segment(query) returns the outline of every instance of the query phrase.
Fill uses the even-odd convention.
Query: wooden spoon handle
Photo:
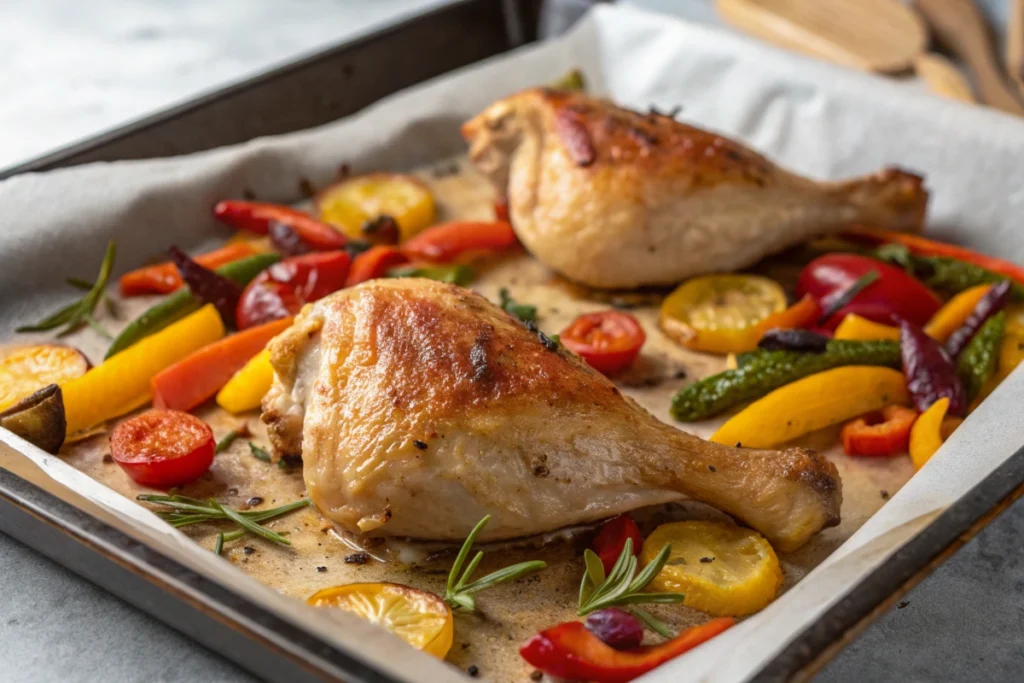
[[[1024,108],[1003,78],[996,59],[995,52],[982,15],[972,0],[917,0],[917,6],[941,41],[964,61],[970,70],[982,102],[1009,113],[1024,115]]]

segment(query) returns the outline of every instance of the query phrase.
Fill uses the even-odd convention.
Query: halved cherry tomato
[[[238,304],[236,318],[239,329],[244,329],[297,314],[304,304],[316,301],[344,287],[349,270],[350,258],[345,251],[335,251],[308,254],[286,259],[272,265],[251,281],[243,292]]]
[[[561,333],[560,340],[570,350],[582,357],[587,363],[600,372],[607,375],[618,373],[628,367],[635,359],[646,340],[646,335],[637,320],[629,314],[615,310],[608,310],[579,316]]]
[[[856,456],[891,456],[907,452],[911,428],[918,415],[917,410],[897,405],[889,405],[880,412],[859,417],[845,424],[841,432],[841,438],[846,454]]]
[[[175,291],[182,286],[183,281],[177,268],[173,262],[164,262],[128,272],[119,279],[119,286],[121,294],[126,297],[150,294],[165,294]],[[198,255],[194,258],[195,262],[210,270],[221,266],[256,254],[258,250],[250,244],[242,243],[232,243],[207,253]]]
[[[173,410],[153,409],[119,424],[113,431],[110,441],[112,459],[138,484],[155,488],[165,489],[186,484],[198,478],[208,470],[214,459],[215,443],[212,431],[208,425],[198,418],[183,412]]]
[[[347,277],[346,288],[369,280],[386,276],[388,269],[395,266],[404,264],[408,262],[408,257],[396,247],[384,245],[377,245],[356,256]]]
[[[405,243],[401,249],[412,259],[420,259],[433,262],[449,262],[467,252],[482,251],[493,251],[507,248],[517,244],[517,238],[510,224],[502,221],[488,222],[456,221],[434,226],[420,233]]]
[[[621,554],[627,538],[632,541],[633,555],[639,555],[643,542],[643,538],[636,524],[628,514],[623,513],[609,520],[603,524],[593,543],[592,549],[602,561],[606,576],[610,573],[614,565]]]
[[[849,253],[832,253],[813,259],[801,272],[796,289],[797,296],[811,295],[826,309],[823,299],[835,297],[846,291],[859,280],[874,271],[878,277],[858,291],[848,303],[832,313],[823,326],[828,329],[834,329],[848,313],[853,313],[867,319],[885,324],[896,324],[894,316],[923,327],[941,306],[941,300],[923,284],[899,268],[871,258]]]
[[[566,622],[547,629],[533,636],[520,649],[520,655],[531,665],[551,676],[571,680],[590,681],[594,683],[626,683],[639,677],[667,661],[679,656],[716,636],[737,623],[734,618],[721,616],[702,625],[686,629],[674,638],[656,645],[626,650],[615,650],[587,630],[583,623],[576,621]]]
[[[347,242],[346,237],[328,224],[306,213],[290,207],[276,204],[235,200],[226,200],[218,203],[214,209],[214,215],[223,222],[235,228],[262,235],[268,235],[272,223],[276,222],[286,225],[304,242],[314,249],[320,251],[336,250],[344,247]]]

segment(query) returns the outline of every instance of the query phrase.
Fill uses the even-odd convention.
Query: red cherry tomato
[[[871,258],[853,254],[835,253],[822,256],[811,261],[801,272],[796,289],[797,296],[811,295],[821,304],[824,299],[845,291],[859,279],[875,270],[879,277],[859,291],[852,300],[831,315],[824,325],[825,329],[834,329],[846,314],[853,313],[880,323],[893,324],[896,318],[901,318],[921,326],[925,324],[942,305],[941,300],[923,284],[899,268]]]
[[[350,258],[345,251],[335,251],[308,254],[285,259],[269,267],[250,282],[243,292],[239,301],[236,316],[239,329],[244,329],[294,315],[306,304],[320,299],[344,287],[349,270]]]
[[[609,310],[579,316],[561,333],[560,340],[566,347],[580,356],[595,369],[607,375],[618,373],[628,367],[635,359],[646,340],[646,336],[641,326],[633,316],[617,310]]]
[[[628,538],[632,541],[632,550],[634,555],[638,556],[641,550],[643,538],[636,524],[628,514],[621,514],[604,523],[594,541],[592,549],[602,561],[606,576],[610,573],[621,553]]]
[[[214,459],[215,443],[212,431],[202,420],[187,413],[174,410],[153,409],[119,424],[112,433],[110,441],[112,459],[138,484],[155,488],[165,489],[186,484],[198,478],[208,470]]]
[[[400,250],[393,246],[377,245],[356,256],[346,279],[346,288],[376,278],[384,277],[391,267],[408,263],[408,257]]]

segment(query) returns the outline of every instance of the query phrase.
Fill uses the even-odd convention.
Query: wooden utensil
[[[933,92],[950,98],[973,103],[977,101],[973,94],[971,86],[956,65],[941,55],[934,53],[924,53],[917,56],[914,63],[916,72],[927,84]]]
[[[1005,62],[1006,70],[1011,81],[1017,88],[1019,93],[1024,94],[1024,0],[1011,0],[1007,30]]]
[[[940,41],[963,61],[970,70],[981,101],[1006,112],[1024,115],[1024,109],[1004,78],[998,66],[993,46],[984,19],[973,0],[917,0],[917,6]]]
[[[742,30],[784,47],[859,69],[886,72],[897,72],[910,69],[916,56],[924,51],[927,41],[927,32],[919,17],[908,7],[896,0],[716,0],[717,11],[728,22]]]

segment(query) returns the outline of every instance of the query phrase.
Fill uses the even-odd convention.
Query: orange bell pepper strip
[[[292,318],[284,318],[249,328],[199,349],[186,357],[155,375],[151,382],[154,407],[185,411],[189,411],[212,397],[252,358],[262,351],[268,342],[292,323]]]
[[[456,221],[433,226],[417,234],[402,245],[402,251],[412,260],[422,260],[445,263],[452,261],[466,252],[499,250],[514,246],[517,242],[517,238],[510,224],[502,221],[487,222]]]
[[[917,418],[910,432],[909,451],[915,470],[920,470],[943,444],[942,429],[945,416],[949,406],[949,397],[943,397],[935,402]]]
[[[737,621],[729,616],[714,619],[702,625],[686,629],[671,640],[655,645],[626,650],[613,649],[587,630],[583,623],[575,621],[563,623],[540,632],[528,640],[520,649],[520,654],[529,664],[552,677],[598,683],[624,683],[636,679],[660,665],[691,650],[733,626]]]
[[[763,337],[766,332],[772,329],[794,329],[812,326],[821,314],[821,308],[817,301],[810,295],[806,295],[798,301],[782,311],[770,314],[754,327],[756,339],[754,345]]]
[[[183,285],[182,279],[174,263],[168,261],[138,269],[125,274],[119,279],[119,287],[121,295],[126,297],[151,294],[167,294],[175,291]],[[256,248],[246,243],[233,243],[194,258],[197,263],[209,269],[213,269],[258,253]]]
[[[872,415],[862,416],[844,424],[841,433],[841,440],[846,454],[854,456],[891,456],[906,452],[908,447],[910,432],[917,415],[916,410],[902,406],[892,405],[884,408],[880,416]]]
[[[872,321],[852,313],[846,315],[837,327],[834,334],[834,339],[843,340],[858,340],[862,341],[879,340],[889,340],[898,341],[900,337],[900,332],[899,328]]]
[[[402,265],[408,262],[408,258],[402,251],[395,247],[387,245],[377,245],[356,256],[347,275],[345,286],[350,287],[372,279],[384,277],[391,267]]]
[[[1004,276],[1024,286],[1024,267],[1002,259],[988,256],[960,246],[928,239],[916,234],[894,232],[871,226],[859,226],[848,230],[844,234],[859,240],[880,244],[893,243],[903,245],[912,253],[924,256],[935,256],[951,258],[975,265]]]
[[[987,292],[991,289],[991,285],[984,284],[972,287],[959,293],[951,299],[929,320],[924,329],[927,334],[940,342],[944,343],[954,331],[961,327]]]

